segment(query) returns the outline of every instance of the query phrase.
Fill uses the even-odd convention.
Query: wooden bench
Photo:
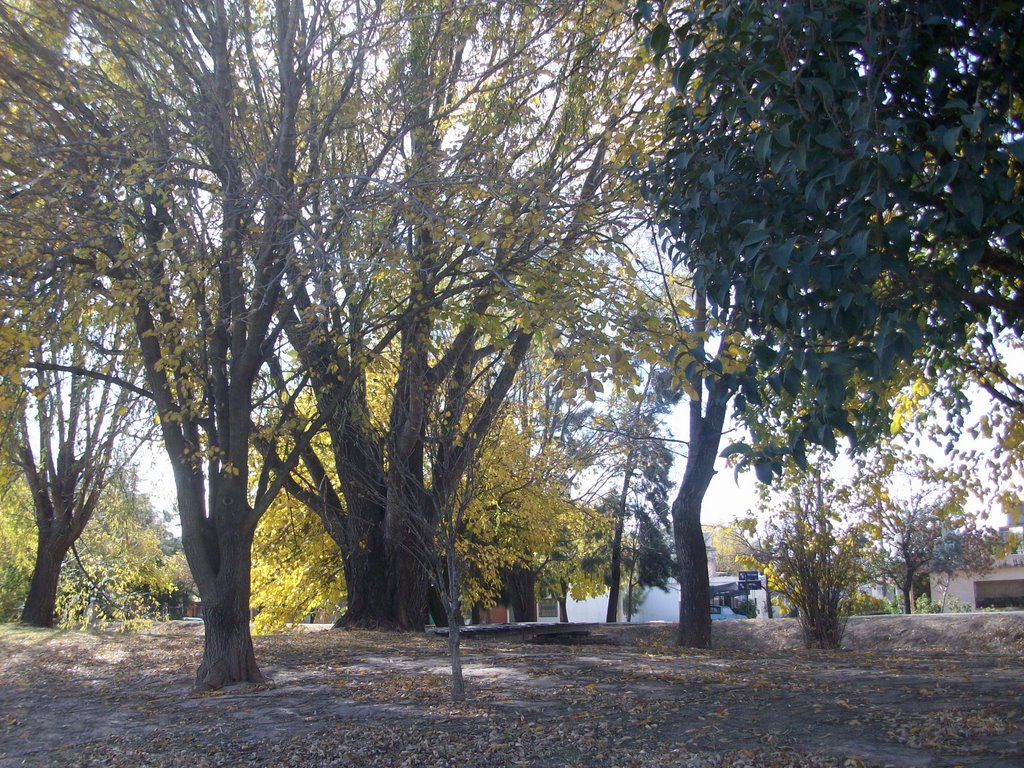
[[[467,638],[506,636],[518,636],[522,641],[553,642],[588,637],[598,625],[593,623],[522,622],[522,623],[467,625],[460,627],[460,636]],[[424,629],[427,634],[447,636],[450,630],[446,627],[428,626]]]

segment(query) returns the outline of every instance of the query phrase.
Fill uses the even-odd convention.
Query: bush
[[[846,605],[849,615],[876,615],[889,613],[890,604],[885,599],[871,595],[859,591],[857,594],[850,598]]]
[[[757,606],[754,600],[749,600],[737,601],[734,607],[735,612],[739,614],[744,615],[752,619],[757,618]]]
[[[947,613],[969,613],[973,610],[971,605],[960,600],[957,598],[953,597],[951,598],[947,598],[942,612]]]

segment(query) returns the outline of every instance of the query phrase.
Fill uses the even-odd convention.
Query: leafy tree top
[[[857,437],[857,427],[879,429],[870,410],[850,402],[855,389],[871,393],[860,403],[869,405],[900,364],[922,350],[936,353],[964,343],[979,323],[992,322],[1019,334],[1024,323],[1021,300],[1022,246],[1021,164],[1024,159],[1021,44],[1024,22],[1015,3],[962,4],[941,0],[908,4],[858,1],[789,3],[710,0],[691,4],[638,3],[636,18],[648,27],[647,45],[656,59],[671,65],[676,95],[668,116],[665,154],[641,174],[645,195],[657,205],[660,225],[676,259],[692,269],[698,290],[707,295],[711,314],[720,319],[737,310],[756,340],[751,363],[738,379],[764,378],[760,394],[739,403],[802,398],[783,450],[802,458],[807,441],[835,449],[835,431]]]

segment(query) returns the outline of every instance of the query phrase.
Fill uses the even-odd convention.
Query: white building
[[[646,591],[639,606],[633,611],[632,617],[628,617],[624,604],[623,589],[620,593],[617,609],[617,621],[622,622],[629,620],[633,623],[673,622],[679,621],[680,588],[676,579],[670,579],[665,590],[653,588]],[[736,574],[719,573],[716,569],[717,561],[715,549],[711,545],[710,533],[705,535],[709,575],[713,603],[731,605],[731,600],[742,594],[738,587],[738,578]],[[609,595],[605,593],[599,596],[580,601],[567,599],[566,610],[568,621],[580,623],[600,623],[606,620]],[[538,619],[543,622],[557,622],[559,618],[557,600],[543,600],[538,603]],[[757,604],[759,618],[766,615],[766,596],[763,590],[750,592],[746,597]]]
[[[1016,543],[1015,551],[995,561],[993,569],[981,575],[959,572],[950,582],[947,594],[947,600],[955,599],[969,606],[974,610],[988,608],[1024,608],[1024,534],[1024,529],[1017,527],[1004,527],[1001,531],[1008,540],[1013,536]],[[930,578],[933,599],[938,599],[942,592],[942,586],[933,574]]]
[[[1013,607],[1024,608],[1024,554],[1014,553],[996,561],[993,570],[982,575],[959,573],[950,581],[946,600],[956,599],[974,609],[985,608],[1004,608]],[[936,576],[931,575],[931,584],[933,599],[941,594],[941,586],[937,584]]]

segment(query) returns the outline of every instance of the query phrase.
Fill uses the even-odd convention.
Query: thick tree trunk
[[[396,629],[404,631],[422,631],[428,612],[428,596],[429,580],[425,570],[418,558],[412,555],[407,547],[402,544],[395,543],[389,549],[389,565],[387,577],[389,608]]]
[[[506,574],[506,584],[509,594],[515,622],[537,622],[538,616],[536,593],[536,575],[531,570],[520,567],[515,567]]]
[[[234,683],[265,683],[266,679],[257,667],[250,631],[250,618],[248,608],[238,605],[237,601],[229,600],[224,605],[210,605],[204,599],[203,616],[205,623],[204,653],[196,678],[196,690],[215,690]]]
[[[237,547],[221,547],[220,569],[212,585],[199,584],[205,629],[203,657],[196,678],[196,690],[214,690],[236,683],[265,683],[266,679],[257,666],[250,631],[250,612],[251,572],[248,545]]]
[[[904,613],[908,615],[912,614],[913,609],[912,590],[911,582],[907,581],[901,588],[904,607]]]
[[[702,382],[698,378],[695,382],[697,391],[706,394],[706,404],[700,396],[690,400],[689,448],[683,480],[672,506],[673,529],[677,561],[677,579],[680,585],[680,615],[677,640],[680,646],[709,649],[711,640],[710,592],[707,556],[701,522],[701,512],[703,500],[714,473],[714,465],[718,454],[728,403],[727,392],[718,389],[713,379]],[[698,300],[698,329],[703,330],[704,302]]]
[[[387,595],[387,562],[382,530],[384,514],[383,507],[370,501],[354,503],[353,494],[347,494],[347,515],[343,525],[344,534],[338,536],[332,535],[342,553],[347,593],[347,605],[345,613],[334,626],[350,628],[394,628],[396,624]]]
[[[55,605],[62,564],[71,545],[53,541],[41,535],[37,537],[37,549],[35,563],[28,594],[21,615],[21,623],[26,625],[49,628],[53,628],[55,621]]]

